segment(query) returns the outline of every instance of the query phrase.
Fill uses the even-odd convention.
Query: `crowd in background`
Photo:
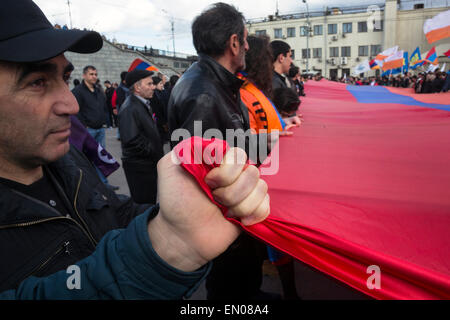
[[[387,86],[391,87],[408,88],[412,88],[414,92],[419,94],[426,93],[434,93],[447,92],[450,88],[450,71],[444,72],[438,70],[434,72],[421,72],[416,75],[414,75],[410,72],[404,74],[384,76],[375,76],[363,78],[350,76],[351,77],[342,77],[339,82],[355,85]]]

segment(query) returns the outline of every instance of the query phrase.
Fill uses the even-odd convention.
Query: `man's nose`
[[[55,90],[57,90],[55,100],[55,108],[54,110],[56,114],[61,115],[73,115],[77,114],[79,110],[79,106],[77,101],[75,97],[66,84],[60,86]]]

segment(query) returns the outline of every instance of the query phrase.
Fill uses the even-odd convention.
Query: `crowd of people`
[[[342,77],[339,82],[355,85],[387,86],[391,87],[412,88],[415,93],[421,94],[448,92],[450,89],[450,71],[444,72],[438,70],[434,72],[421,72],[414,76],[410,71],[404,74],[384,76],[376,76],[366,78],[352,77],[354,76],[346,77]]]

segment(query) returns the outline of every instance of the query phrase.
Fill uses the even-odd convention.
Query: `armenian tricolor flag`
[[[435,65],[439,64],[438,63],[438,59],[437,54],[434,46],[428,53],[425,59],[425,62],[428,63]]]
[[[152,65],[138,58],[133,61],[133,62],[130,66],[129,70],[127,71],[129,72],[135,69],[141,70],[145,70],[158,72],[159,70],[159,69]]]
[[[372,59],[369,63],[371,69],[379,69],[381,68],[379,64],[380,63],[382,62],[380,61],[375,60],[377,59]]]

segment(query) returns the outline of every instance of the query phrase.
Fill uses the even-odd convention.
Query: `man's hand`
[[[282,131],[280,131],[279,135],[282,136],[289,136],[293,135],[293,132],[288,130],[293,129],[291,128],[296,127],[296,125],[292,124],[288,124],[290,125],[286,125],[285,129]]]
[[[158,162],[158,194],[160,205],[160,212],[148,225],[149,236],[155,250],[162,259],[177,269],[184,271],[194,271],[226,250],[231,243],[240,235],[240,228],[226,220],[218,207],[214,204],[210,200],[194,179],[180,166],[172,162],[170,152]],[[210,171],[205,180],[212,190],[216,201],[221,203],[229,208],[229,216],[237,217],[245,225],[250,225],[264,220],[270,214],[270,203],[266,183],[259,178],[259,172],[255,166],[246,166],[247,157],[244,151],[238,148],[232,148],[225,155],[221,166]]]
[[[287,125],[301,126],[301,119],[298,115],[291,117],[287,118],[283,118],[283,119]]]

